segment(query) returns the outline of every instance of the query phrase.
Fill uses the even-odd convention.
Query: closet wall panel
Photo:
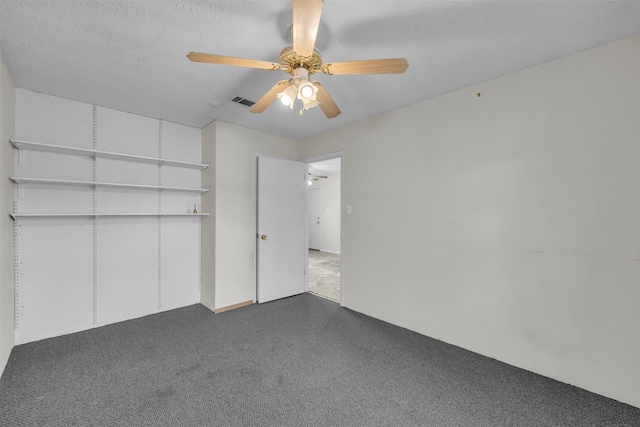
[[[16,304],[16,344],[83,330],[200,302],[200,233],[203,217],[191,216],[195,207],[200,212],[200,193],[196,191],[161,190],[154,188],[94,187],[91,182],[117,183],[199,189],[201,169],[117,159],[27,150],[16,150],[15,177],[81,181],[89,183],[80,185],[26,183],[15,186],[14,214],[54,214],[85,213],[78,217],[18,217],[15,221],[15,250],[19,265]],[[200,162],[201,144],[200,129],[22,90],[16,90],[16,140],[196,163]],[[97,213],[132,213],[132,216],[91,216]],[[188,214],[184,217],[160,216],[164,213]]]
[[[162,243],[160,255],[162,269],[160,270],[162,284],[160,296],[160,310],[167,310],[191,304],[200,299],[200,249],[198,244],[200,236],[200,222],[185,218],[162,218]],[[185,241],[197,243],[185,245]]]
[[[98,269],[97,322],[99,326],[146,315],[157,312],[158,266],[158,233],[157,218],[108,218],[99,220],[98,235]]]
[[[89,149],[93,147],[93,105],[73,101],[23,90],[16,89],[16,121],[15,138],[30,141]]]
[[[17,344],[88,329],[93,326],[93,288],[92,221],[88,219],[67,218],[63,219],[52,219],[43,218],[23,221],[18,224],[19,244],[19,285],[15,291],[18,304],[15,340]]]

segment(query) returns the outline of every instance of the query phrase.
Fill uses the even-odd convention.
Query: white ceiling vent
[[[255,103],[254,101],[251,101],[238,96],[237,96],[230,100],[233,102],[238,103],[244,105],[248,107],[252,107]]]

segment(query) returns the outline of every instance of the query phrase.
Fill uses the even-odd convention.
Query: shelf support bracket
[[[18,165],[25,165],[26,161],[26,156],[25,151],[27,151],[20,146],[22,145],[16,144],[17,151],[18,157]]]

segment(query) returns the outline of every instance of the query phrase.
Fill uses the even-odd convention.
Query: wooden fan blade
[[[190,52],[187,56],[191,61],[196,62],[217,64],[262,69],[273,71],[281,68],[280,64],[272,63],[267,61],[255,60],[210,54],[195,52]]]
[[[300,57],[310,57],[313,53],[323,6],[323,0],[293,0],[292,6],[293,12],[293,23],[292,27],[293,37],[293,49]]]
[[[326,116],[328,118],[332,118],[336,117],[342,113],[328,93],[320,83],[316,81],[312,82],[318,89],[316,96],[317,102],[318,100],[318,105]]]
[[[323,65],[322,70],[325,74],[332,75],[367,74],[402,74],[409,66],[406,59],[402,58],[394,58],[392,59],[365,60],[345,62],[329,63]]]
[[[253,105],[249,111],[252,113],[261,113],[277,99],[277,95],[285,89],[290,83],[287,79],[279,82],[274,86],[261,98]]]

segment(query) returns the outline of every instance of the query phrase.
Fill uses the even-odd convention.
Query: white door
[[[305,236],[306,224],[306,202],[307,168],[305,163],[265,157],[258,157],[257,244],[257,302],[262,303],[302,293],[306,291],[306,240]]]
[[[309,235],[309,249],[313,249],[320,250],[321,242],[321,235],[320,231],[321,223],[320,219],[321,211],[321,188],[310,188],[308,192],[308,213]]]

